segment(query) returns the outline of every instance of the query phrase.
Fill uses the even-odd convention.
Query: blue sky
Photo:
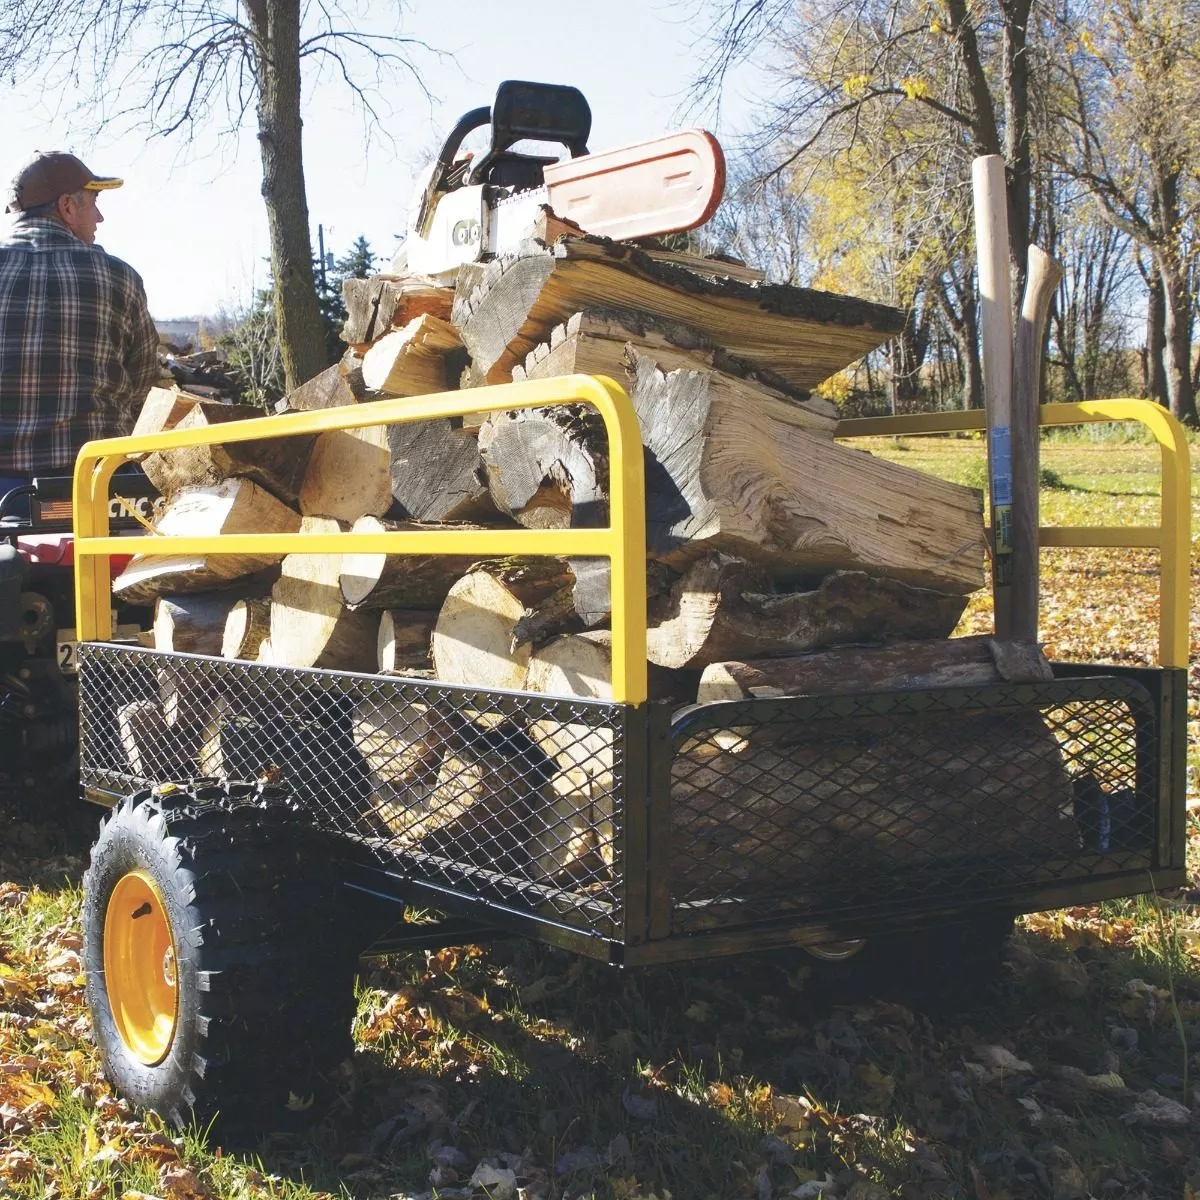
[[[678,110],[696,60],[696,32],[686,23],[683,7],[649,0],[494,0],[486,5],[465,0],[416,0],[404,18],[403,31],[454,55],[452,63],[421,55],[424,81],[436,98],[431,104],[414,83],[404,81],[389,89],[387,126],[395,144],[377,138],[365,146],[361,116],[352,111],[345,89],[328,77],[308,83],[305,107],[305,167],[314,240],[318,221],[325,226],[327,247],[340,254],[361,231],[376,250],[390,257],[403,227],[414,175],[459,114],[490,101],[500,79],[522,78],[574,84],[585,92],[593,112],[592,150],[640,140],[679,126]],[[263,279],[268,248],[256,143],[251,128],[244,129],[238,145],[206,139],[192,150],[178,141],[146,140],[144,133],[109,130],[92,137],[68,115],[56,114],[34,90],[0,90],[6,126],[0,137],[0,174],[5,179],[37,149],[72,149],[98,173],[123,175],[127,187],[103,197],[104,222],[97,239],[143,274],[153,313],[160,318],[212,312],[245,303]],[[722,135],[747,121],[761,77],[748,67],[727,97]]]

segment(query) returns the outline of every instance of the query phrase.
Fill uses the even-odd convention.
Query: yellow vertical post
[[[605,422],[610,451],[609,464],[609,523],[611,532],[610,575],[612,618],[612,698],[636,706],[647,699],[646,622],[647,605],[644,466],[641,431],[629,401],[616,383],[605,377],[577,377],[572,381],[584,391],[594,391],[594,401]]]
[[[90,454],[86,445],[77,459],[73,476],[73,523],[76,540],[75,574],[76,636],[79,641],[104,641],[112,636],[111,609],[111,566],[108,556],[80,553],[82,540],[107,537],[109,533],[108,490],[113,474],[122,461],[122,457],[108,456],[102,459]]]

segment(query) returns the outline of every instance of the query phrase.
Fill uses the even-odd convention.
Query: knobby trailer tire
[[[85,878],[83,918],[87,1000],[106,1076],[128,1099],[180,1126],[193,1121],[229,1133],[252,1133],[300,1126],[322,1109],[339,1063],[351,1054],[357,944],[345,928],[334,861],[327,841],[285,808],[232,801],[229,788],[219,786],[194,794],[181,789],[166,797],[144,792],[124,800],[103,823]],[[112,980],[105,971],[107,938]]]

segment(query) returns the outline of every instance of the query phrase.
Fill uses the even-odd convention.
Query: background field
[[[357,1054],[345,1073],[336,1110],[312,1135],[235,1152],[136,1118],[99,1079],[82,1006],[77,917],[82,856],[76,849],[47,858],[44,838],[18,829],[0,851],[0,1194],[37,1200],[121,1198],[400,1196],[699,1198],[841,1197],[850,1200],[937,1197],[1180,1200],[1200,1184],[1200,921],[1191,891],[1029,917],[1022,922],[1001,987],[968,1011],[928,1016],[889,1002],[839,1008],[819,1003],[803,957],[785,954],[626,974],[521,942],[394,957],[361,976]],[[1044,554],[1042,637],[1052,658],[1132,664],[1155,661],[1158,565],[1148,551],[1051,551]],[[1157,520],[1157,449],[1101,430],[1046,443],[1043,523],[1148,523]],[[983,483],[981,440],[873,441],[872,451],[964,483]],[[1191,794],[1196,791],[1200,693],[1194,670],[1189,689]],[[989,628],[988,601],[976,599],[961,632]]]

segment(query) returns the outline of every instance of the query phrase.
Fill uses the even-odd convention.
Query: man
[[[97,205],[98,192],[123,186],[120,178],[97,176],[71,153],[39,153],[14,179],[6,211],[17,215],[9,237],[0,241],[0,495],[39,474],[70,474],[79,448],[88,440],[129,433],[148,388],[158,381],[157,334],[149,314],[142,279],[133,269],[95,244],[96,227],[104,220]]]

